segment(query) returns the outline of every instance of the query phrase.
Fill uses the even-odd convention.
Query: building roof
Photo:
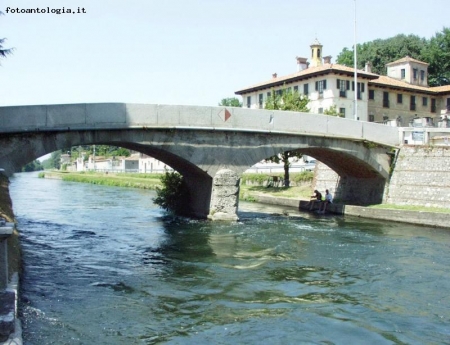
[[[421,64],[426,65],[428,66],[429,64],[425,62],[411,58],[410,56],[405,56],[405,57],[395,61],[391,62],[385,65],[387,66],[404,63],[413,62]]]
[[[399,80],[386,76],[379,76],[378,78],[370,81],[368,86],[378,86],[386,88],[386,87],[391,88],[411,91],[416,92],[420,92],[429,94],[444,93],[450,93],[450,85],[435,87],[428,87],[415,85]]]
[[[338,64],[330,64],[324,64],[320,66],[308,68],[298,72],[284,76],[273,78],[264,82],[258,83],[237,91],[234,93],[239,95],[254,91],[266,89],[272,87],[281,86],[290,83],[303,80],[322,75],[330,74],[334,74],[352,76],[354,75],[354,70],[353,68]],[[371,80],[380,77],[376,74],[363,71],[362,69],[357,71],[359,77]]]

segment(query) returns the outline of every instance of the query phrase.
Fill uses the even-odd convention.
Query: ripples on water
[[[241,221],[231,224],[171,218],[152,205],[152,192],[37,179],[35,174],[19,174],[12,179],[11,192],[21,235],[24,266],[21,307],[25,344],[260,344],[442,344],[449,343],[450,333],[449,291],[450,233],[446,230],[331,216],[319,217],[288,209],[290,216],[280,216],[286,209],[245,203],[241,204]]]

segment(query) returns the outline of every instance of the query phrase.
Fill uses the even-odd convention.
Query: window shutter
[[[316,81],[315,84],[315,90],[318,91],[318,81]]]
[[[352,91],[356,90],[355,89],[355,85],[353,80],[352,82]]]
[[[340,90],[340,79],[337,79],[337,89]]]
[[[365,92],[365,83],[362,83],[361,86],[361,92]]]
[[[350,88],[350,82],[348,79],[346,82],[346,89],[349,90]]]
[[[323,80],[323,90],[327,89],[326,82],[326,80]]]

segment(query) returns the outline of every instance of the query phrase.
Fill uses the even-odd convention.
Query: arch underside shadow
[[[285,151],[296,150],[313,157],[324,163],[338,174],[342,183],[342,194],[351,202],[353,193],[347,193],[351,186],[347,181],[352,181],[365,190],[368,185],[362,181],[372,180],[383,186],[389,174],[389,158],[384,147],[366,148],[362,142],[343,139],[292,135],[226,131],[175,129],[123,129],[119,130],[102,130],[39,132],[6,135],[1,139],[2,149],[0,153],[0,167],[10,174],[18,168],[39,157],[61,149],[79,145],[89,145],[100,144],[117,146],[135,150],[153,157],[171,166],[185,177],[192,195],[192,200],[187,200],[186,204],[192,214],[201,217],[208,215],[211,196],[212,179],[220,169],[228,169],[236,172],[239,176],[250,167],[264,159]],[[368,194],[380,195],[379,191]]]

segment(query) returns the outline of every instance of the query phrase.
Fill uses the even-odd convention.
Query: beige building
[[[427,118],[426,123],[438,125],[445,116],[450,113],[450,86],[428,87],[428,64],[408,57],[387,64],[387,76],[382,76],[372,73],[370,62],[367,62],[364,70],[357,70],[357,84],[355,88],[354,68],[332,63],[330,55],[323,57],[323,47],[317,39],[311,45],[311,63],[307,58],[297,57],[297,72],[284,76],[278,76],[275,72],[271,79],[236,91],[236,94],[242,96],[244,107],[259,109],[264,107],[265,102],[272,92],[280,93],[284,90],[298,91],[301,95],[306,95],[310,101],[308,105],[310,112],[320,114],[332,107],[336,107],[337,112],[343,117],[365,121],[391,123],[401,126],[408,126],[418,122],[413,119],[422,118]],[[356,94],[356,112],[355,109],[355,92]]]

